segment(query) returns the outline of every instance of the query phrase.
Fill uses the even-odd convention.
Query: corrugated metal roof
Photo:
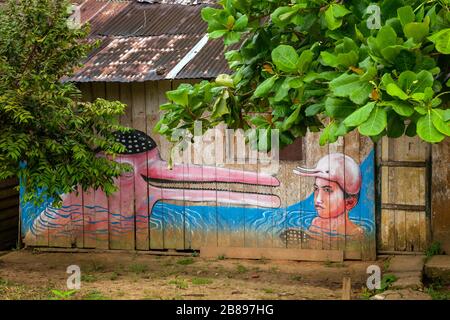
[[[88,61],[81,70],[76,73],[70,80],[80,82],[93,82],[97,81],[112,82],[136,82],[163,79],[168,72],[183,58],[200,39],[202,35],[160,35],[162,36],[116,38],[108,39],[108,44]]]
[[[91,23],[91,38],[100,38],[103,42],[101,48],[92,53],[83,67],[76,71],[69,81],[84,82],[104,81],[109,82],[126,82],[156,80],[164,79],[172,68],[195,46],[206,33],[207,24],[201,19],[201,9],[207,5],[203,3],[195,5],[182,5],[178,3],[188,0],[165,0],[166,4],[139,3],[135,1],[111,1],[87,0],[81,8],[82,21]],[[176,75],[174,79],[212,78],[221,73],[229,72],[223,53],[223,40],[209,40],[196,56]]]

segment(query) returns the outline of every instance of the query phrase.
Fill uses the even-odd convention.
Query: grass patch
[[[225,255],[220,255],[216,258],[219,260],[225,260]]]
[[[109,278],[109,280],[113,281],[117,280],[119,276],[116,272],[112,272]]]
[[[274,290],[270,288],[264,288],[261,290],[267,294],[273,294],[274,292]]]
[[[75,290],[70,290],[66,291],[58,290],[54,289],[56,290],[51,290],[51,296],[48,298],[51,300],[69,300],[75,295],[77,291]]]
[[[182,279],[174,279],[169,281],[169,284],[174,285],[179,289],[187,289],[188,287],[188,285],[186,281]]]
[[[148,271],[148,265],[144,264],[136,263],[129,265],[129,270],[134,273],[137,274],[142,274]]]
[[[298,275],[294,275],[293,277],[292,275],[290,279],[294,281],[300,281],[302,280],[302,276]]]
[[[429,258],[435,255],[439,255],[443,254],[443,251],[441,247],[441,243],[439,242],[433,242],[427,249],[425,252],[426,255],[428,259]]]
[[[84,282],[90,283],[94,282],[98,280],[96,276],[91,274],[82,274],[81,277],[81,281]]]
[[[431,296],[433,300],[450,300],[450,289],[443,289],[441,285],[439,284],[431,284],[427,289],[427,293]]]
[[[269,271],[273,273],[275,273],[279,272],[279,268],[275,266],[271,267],[270,267]]]
[[[211,279],[205,278],[193,278],[192,280],[192,284],[197,285],[207,285],[212,283],[213,281]]]
[[[95,290],[93,290],[89,292],[86,294],[82,296],[83,300],[107,300],[108,298],[101,293],[102,292]]]
[[[179,259],[177,262],[177,264],[182,265],[189,265],[194,263],[194,259],[192,258],[185,258],[183,259]]]
[[[91,261],[89,267],[86,269],[91,272],[101,272],[105,270],[105,266],[101,263],[97,261]]]
[[[240,274],[248,272],[248,268],[247,268],[244,266],[240,264],[239,263],[236,267],[238,273],[240,273]]]

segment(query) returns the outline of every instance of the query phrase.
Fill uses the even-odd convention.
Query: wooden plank
[[[108,209],[108,200],[102,189],[90,190],[91,195],[87,196],[88,204],[91,200],[92,202],[88,211],[90,215],[90,219],[96,223],[92,226],[87,225],[88,229],[89,239],[86,239],[86,245],[94,248],[109,249],[109,228],[108,224],[109,218]],[[92,98],[103,98],[109,100],[114,101],[119,99],[118,84],[95,82],[92,85]]]
[[[0,201],[2,201],[4,199],[12,197],[18,197],[19,193],[19,191],[12,187],[8,187],[10,188],[1,189],[0,192]]]
[[[417,136],[413,137],[404,136],[397,139],[389,139],[389,146],[390,160],[395,161],[426,161],[428,155],[429,145]]]
[[[390,251],[395,251],[395,212],[391,210],[382,210],[381,213],[381,250]]]
[[[146,119],[147,125],[147,134],[153,138],[157,145],[158,150],[161,150],[160,136],[153,132],[153,129],[158,121],[160,116],[159,109],[159,100],[160,94],[158,90],[158,82],[154,81],[145,82]],[[152,214],[153,208],[149,208],[149,249],[164,249],[163,226],[163,222],[152,218]],[[149,197],[154,197],[158,199],[162,199],[162,193],[160,189],[154,188],[149,188]]]
[[[360,165],[362,160],[361,157],[361,142],[359,133],[355,130],[348,134],[344,138],[344,153],[350,157],[354,160]],[[362,241],[359,241],[359,245],[354,242],[356,241],[349,241],[345,240],[344,246],[346,251],[362,251]],[[355,208],[348,214],[356,218],[355,224],[361,224],[361,218],[362,212],[357,210],[359,209]]]
[[[450,138],[446,137],[442,142],[432,145],[432,154],[431,179],[431,195],[430,200],[431,208],[429,217],[421,217],[421,244],[425,247],[427,243],[436,242],[440,242],[443,250],[448,253],[450,252],[450,187],[450,170],[449,166],[450,152]],[[427,231],[429,226],[432,228],[432,233]]]
[[[308,151],[306,154],[306,164],[308,168],[314,168],[319,160],[324,156],[329,154],[329,146],[320,146],[319,141],[320,133],[315,133],[309,132],[306,136],[306,148]],[[305,245],[308,249],[321,250],[326,248],[326,235],[323,233],[314,235],[311,231],[313,228],[310,226],[308,230],[308,239]],[[311,178],[314,182],[315,178]],[[316,216],[317,218],[317,211]]]
[[[285,260],[308,261],[319,261],[342,262],[344,254],[342,250],[322,250],[300,249],[276,248],[248,248],[226,247],[224,248],[220,247],[206,246],[200,248],[200,256],[204,258],[214,258],[218,256],[224,256],[227,258],[250,259],[263,259]]]
[[[97,189],[95,192],[95,210],[96,234],[95,239],[96,237],[96,242],[95,247],[99,249],[109,249],[109,216],[110,218],[108,198],[105,193],[101,189]]]
[[[427,239],[428,228],[427,224],[426,213],[422,211],[419,215],[419,247],[420,251],[424,251],[427,249],[428,237]]]
[[[136,249],[141,250],[149,250],[149,215],[148,194],[149,192],[147,183],[139,184],[136,183],[134,191],[135,198],[136,230]],[[132,117],[133,127],[147,134],[146,105],[146,98],[145,83],[132,83],[132,98],[133,102]],[[145,164],[139,166],[143,168],[144,172],[148,172],[148,159],[146,155],[144,160]],[[137,171],[134,178],[136,182],[143,179]],[[137,187],[142,185],[146,187]]]
[[[339,221],[338,224],[344,223],[344,237],[336,239],[330,239],[327,249],[334,250],[345,250],[347,241],[346,242],[347,236],[348,231],[345,224],[349,218],[344,217],[344,219]],[[343,137],[339,137],[337,141],[333,143],[329,144],[329,153],[337,153],[346,154],[345,145],[345,141]],[[347,154],[352,158],[359,164],[360,162],[359,151],[358,155],[354,154]],[[345,186],[346,176],[345,167],[341,177],[343,180]],[[360,221],[360,213],[358,213],[359,219],[355,222],[356,226]],[[335,225],[330,227],[335,228]],[[356,208],[351,210],[357,210]],[[331,167],[331,162],[330,165]]]
[[[18,207],[19,203],[19,197],[9,197],[11,198],[7,198],[1,201],[0,202],[0,210],[1,210],[13,207]]]
[[[362,260],[369,260],[371,261],[376,260],[376,221],[375,202],[376,198],[375,193],[375,185],[376,181],[375,176],[375,170],[369,172],[361,172],[371,177],[370,182],[367,186],[367,194],[364,196],[368,198],[366,199],[371,199],[369,208],[370,212],[370,219],[373,224],[373,228],[374,232],[366,234],[361,244]],[[375,148],[374,144],[370,138],[365,136],[359,135],[360,141],[360,155],[359,162],[360,166],[363,161],[370,161],[373,163],[371,164],[375,169]],[[360,218],[363,214],[361,211]]]
[[[245,242],[245,234],[244,230],[245,222],[245,205],[238,205],[234,212],[233,211],[235,221],[234,228],[230,235],[230,247],[243,247]],[[244,166],[246,159],[247,151],[247,147],[245,144],[245,136],[243,130],[236,130],[234,135],[235,151],[235,156],[236,164],[232,167],[240,172],[239,178],[243,180],[244,176]],[[243,202],[244,197],[243,192],[246,191],[246,186],[243,184],[238,184],[233,190],[240,192],[242,201]]]
[[[97,243],[96,238],[96,226],[95,193],[94,189],[90,188],[83,192],[83,206],[82,210],[83,216],[83,231],[84,243],[83,248],[95,248]]]
[[[178,206],[176,210],[165,210],[164,215],[165,219],[164,230],[164,249],[185,249],[185,219],[186,209],[185,192],[185,188],[189,186],[186,181],[188,180],[189,172],[188,167],[183,166],[182,176],[178,178],[180,183],[179,186],[182,200],[178,200],[174,203]],[[191,154],[191,144],[189,144],[187,149],[182,155],[182,163],[179,165],[186,165],[192,161]],[[168,89],[164,88],[163,91],[159,92],[160,96],[159,97],[160,105],[165,102],[165,93]],[[171,89],[175,90],[181,82],[180,80],[174,80],[171,84]]]
[[[421,212],[406,211],[406,231],[407,247],[407,251],[414,252],[420,252],[420,216]]]
[[[120,249],[135,249],[135,231],[134,198],[134,173],[126,173],[121,176],[120,183],[120,245],[119,243]],[[120,119],[121,124],[128,127],[133,127],[133,102],[131,88],[131,84],[127,83],[120,83],[120,101],[127,105],[125,113]]]
[[[5,220],[7,220],[13,217],[19,217],[19,208],[17,207],[10,207],[12,208],[5,209],[0,211],[0,223],[1,223]]]
[[[399,211],[394,211],[395,213],[395,250],[398,251],[407,251],[407,247],[406,226],[406,213],[405,211],[397,210]]]
[[[87,83],[80,83],[78,84],[79,88],[82,93],[82,100],[86,102],[92,102],[93,100],[92,83],[85,82]]]
[[[120,249],[120,213],[121,215],[120,206],[120,190],[111,195],[108,199],[108,220],[107,218],[108,226],[108,235],[109,243],[108,247],[111,249]],[[120,100],[120,88],[119,83],[108,83],[106,87],[106,99],[116,101]],[[105,214],[102,210],[98,210],[96,213],[98,220],[105,221]],[[102,236],[99,234],[97,237],[97,242],[102,243]],[[116,185],[120,186],[120,178],[114,180]],[[103,203],[105,203],[103,198]]]
[[[19,184],[17,178],[13,177],[15,178],[11,178],[5,179],[0,181],[0,189],[3,189],[17,186]]]

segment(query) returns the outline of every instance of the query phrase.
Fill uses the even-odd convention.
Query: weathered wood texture
[[[19,192],[15,188],[17,187],[18,183],[16,179],[10,179],[6,180],[0,181],[0,250],[5,250],[15,246],[17,244],[19,229]]]
[[[64,227],[69,231],[63,234],[43,232],[27,238],[27,245],[33,246],[68,247],[125,250],[197,249],[205,247],[227,248],[246,249],[242,252],[252,252],[253,256],[265,251],[267,257],[290,257],[299,260],[327,260],[340,261],[345,257],[349,259],[373,259],[375,255],[374,233],[366,234],[364,238],[349,239],[345,236],[337,240],[325,235],[313,238],[307,235],[307,226],[317,213],[313,204],[314,177],[296,175],[292,171],[298,166],[314,168],[319,160],[330,153],[345,153],[359,164],[373,160],[372,154],[373,144],[355,132],[331,145],[319,147],[319,133],[309,133],[298,146],[304,150],[298,150],[304,160],[282,161],[278,164],[256,162],[265,154],[253,152],[248,145],[242,155],[242,148],[236,147],[224,155],[227,143],[238,141],[243,132],[227,135],[222,127],[218,132],[210,131],[203,139],[203,146],[199,164],[204,166],[195,174],[200,182],[192,183],[193,172],[186,166],[181,174],[165,188],[148,184],[140,188],[135,182],[143,178],[136,174],[124,175],[116,181],[119,186],[134,184],[134,188],[123,188],[108,198],[98,190],[89,190],[67,198],[68,210],[77,209]],[[160,81],[140,83],[93,83],[79,84],[85,100],[91,101],[98,97],[110,100],[120,100],[128,105],[125,114],[120,119],[121,123],[139,130],[152,137],[156,143],[162,159],[168,161],[170,148],[168,141],[152,131],[160,117],[159,106],[166,102],[165,92],[176,88],[180,82]],[[351,220],[355,225],[373,224],[374,191],[370,187],[362,197],[367,200],[364,209],[356,208],[352,210]],[[255,181],[246,184],[216,182],[220,172],[221,178],[230,181],[247,179],[249,173],[256,174]],[[270,186],[259,183],[271,175],[275,176],[280,186]],[[220,156],[238,159],[234,164],[220,164]],[[211,171],[207,172],[206,166],[219,163],[213,176],[216,180],[210,181]],[[373,184],[373,172],[364,172]],[[161,199],[153,207],[152,198]],[[224,144],[216,148],[212,146],[219,141]],[[192,199],[192,190],[196,190],[196,200]],[[146,199],[149,204],[145,209],[142,199]],[[147,168],[152,165],[149,161],[143,161]],[[271,208],[271,201],[280,202]],[[48,224],[43,223],[41,228],[48,228]],[[274,252],[266,252],[272,247]],[[179,156],[187,157],[185,152]]]
[[[381,187],[381,204],[380,209],[381,217],[379,226],[380,230],[378,242],[379,251],[420,252],[425,250],[428,242],[428,229],[429,221],[427,210],[429,202],[427,189],[428,179],[427,167],[431,159],[429,158],[430,145],[425,143],[418,138],[403,137],[396,139],[383,138],[381,143],[379,156]]]
[[[432,146],[432,157],[433,161],[432,168],[432,177],[431,202],[432,214],[431,218],[432,224],[432,240],[441,243],[442,249],[448,254],[450,254],[450,138],[446,138],[443,142]]]

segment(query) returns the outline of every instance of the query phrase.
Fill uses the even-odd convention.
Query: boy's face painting
[[[345,199],[344,193],[340,186],[335,182],[331,181],[321,178],[316,178],[314,186],[314,200],[315,208],[319,216],[320,217],[325,219],[334,218],[345,213],[347,211],[351,210],[355,206],[357,201],[355,197],[350,197]]]

